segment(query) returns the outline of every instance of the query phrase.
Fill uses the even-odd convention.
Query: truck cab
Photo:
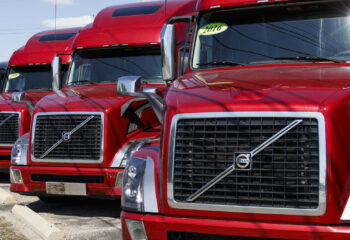
[[[191,50],[189,67],[186,74],[176,79],[176,74],[167,74],[164,79],[172,82],[164,101],[162,133],[160,140],[149,143],[138,149],[128,160],[123,180],[122,215],[123,239],[165,239],[169,240],[210,239],[220,240],[233,239],[350,239],[350,185],[349,142],[350,124],[350,82],[349,1],[316,1],[200,0],[197,5],[198,15]],[[172,46],[173,25],[181,16],[165,25],[164,48]],[[166,67],[173,61],[168,52],[163,60]]]
[[[59,53],[70,54],[70,47],[75,35],[79,29],[65,29],[54,31],[46,31],[38,33],[31,37],[27,42],[25,46],[14,52],[9,61],[0,98],[0,171],[9,173],[11,154],[11,150],[16,140],[22,135],[30,131],[31,113],[34,104],[47,94],[51,93],[52,78],[51,75],[51,62],[54,56]],[[64,64],[63,70],[66,72],[68,68],[68,64],[70,60],[70,55],[65,55],[63,60]],[[15,96],[21,96],[21,101],[26,104],[12,102],[12,97]]]
[[[130,147],[136,147],[159,137],[161,119],[150,105],[159,103],[167,90],[167,84],[162,81],[161,64],[160,33],[165,21],[165,9],[163,1],[113,6],[103,9],[96,17],[94,22],[80,31],[73,43],[74,54],[66,82],[62,88],[58,87],[53,94],[48,95],[37,103],[34,110],[30,134],[19,141],[27,141],[28,149],[23,148],[12,159],[24,158],[23,162],[13,163],[11,170],[12,178],[11,191],[27,195],[38,195],[43,200],[59,195],[75,195],[115,199],[120,198],[122,177]],[[171,10],[177,14],[182,14],[188,7],[187,1],[182,1]],[[124,95],[119,93],[131,88],[144,92],[142,96]],[[178,46],[182,46],[185,36],[179,35]]]

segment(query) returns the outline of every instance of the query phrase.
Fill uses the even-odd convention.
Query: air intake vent
[[[212,206],[214,211],[216,206],[235,206],[241,210],[245,207],[250,208],[286,209],[311,210],[317,211],[324,203],[319,201],[325,196],[323,190],[325,179],[321,178],[320,170],[324,172],[324,155],[320,154],[324,149],[320,150],[320,143],[323,147],[323,140],[324,129],[319,127],[321,118],[313,117],[280,117],[277,112],[275,116],[265,117],[252,116],[248,117],[219,117],[187,118],[178,120],[174,134],[173,153],[173,198],[176,203],[192,204],[190,206]],[[211,180],[216,183],[205,189]],[[212,179],[222,177],[218,182]],[[280,136],[272,141],[269,140],[276,136]]]
[[[77,34],[75,33],[66,33],[62,34],[50,34],[42,36],[39,40],[39,42],[43,42],[56,41],[62,41],[67,40],[71,38]]]
[[[0,112],[0,145],[5,146],[12,146],[19,136],[20,132],[20,122],[19,118],[20,114],[19,112]]]
[[[123,17],[127,16],[144,15],[148,15],[153,14],[159,10],[164,5],[158,5],[154,6],[148,6],[140,7],[124,8],[118,9],[113,12],[112,17]]]
[[[103,148],[103,113],[80,113],[66,114],[35,114],[32,144],[33,161],[45,161],[49,162],[53,161],[62,162],[77,162],[94,163],[102,161]]]

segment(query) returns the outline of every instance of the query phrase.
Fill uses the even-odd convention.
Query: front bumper
[[[8,173],[11,165],[11,151],[12,147],[8,147],[0,149],[0,172],[4,172]]]
[[[172,239],[184,240],[191,239],[230,239],[234,240],[243,239],[307,239],[333,239],[350,239],[350,226],[310,225],[283,224],[277,223],[269,223],[249,221],[234,221],[224,220],[202,219],[195,219],[175,217],[168,217],[157,215],[146,215],[130,213],[122,211],[121,215],[122,221],[122,232],[124,240],[131,240],[129,232],[127,228],[126,219],[143,221],[144,227],[147,234],[148,240],[171,240],[168,235],[171,231],[176,236]],[[195,233],[193,234],[185,234],[187,233]]]
[[[10,170],[19,170],[22,178],[23,184],[11,183],[10,191],[25,195],[33,195],[38,196],[47,195],[46,190],[46,181],[42,181],[35,179],[33,181],[33,175],[46,178],[49,177],[51,182],[63,182],[67,183],[71,182],[78,183],[86,183],[86,194],[91,197],[108,198],[114,199],[120,197],[121,193],[121,186],[116,186],[117,175],[123,174],[124,169],[108,168],[83,168],[73,167],[75,168],[67,167],[41,167],[19,166],[12,166]],[[90,175],[99,178],[103,177],[103,183],[89,183],[82,181],[76,179],[87,179]],[[118,178],[118,183],[122,179],[120,175]],[[70,177],[75,180],[70,182]]]

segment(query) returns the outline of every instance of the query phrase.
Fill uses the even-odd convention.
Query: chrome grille
[[[174,134],[173,151],[170,164],[172,169],[170,174],[171,190],[170,198],[174,201],[172,205],[181,208],[192,208],[205,210],[205,207],[195,208],[196,204],[203,206],[217,205],[226,206],[269,208],[314,210],[320,208],[320,185],[326,179],[320,179],[320,158],[319,123],[317,118],[311,117],[257,117],[237,117],[179,118],[176,124],[176,130]],[[188,202],[188,197],[228,168],[233,165],[235,153],[251,151],[296,119],[302,119],[301,123],[252,158],[251,170],[241,170],[237,169],[212,187],[192,202]]]
[[[100,162],[102,158],[103,136],[103,117],[102,113],[88,113],[80,114],[76,113],[72,114],[62,113],[64,114],[36,114],[35,119],[32,143],[32,156],[34,161],[84,162],[90,163]],[[68,138],[63,137],[66,133],[71,133]]]
[[[15,141],[16,141],[20,134],[20,113],[16,112],[0,112],[0,145],[4,145],[8,146],[9,145],[13,145]]]

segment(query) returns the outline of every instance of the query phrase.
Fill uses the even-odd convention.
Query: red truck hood
[[[62,94],[56,94],[56,93],[48,95],[41,100],[36,107],[35,112],[51,112],[74,111],[81,111],[98,112],[102,112],[107,111],[114,106],[117,105],[118,107],[125,102],[131,99],[131,97],[121,96],[117,94],[117,88],[116,84],[99,84],[95,85],[87,85],[70,87],[65,88],[62,92]]]
[[[274,65],[237,67],[226,69],[217,69],[206,71],[198,71],[184,77],[174,83],[174,87],[170,92],[176,91],[177,107],[178,111],[183,113],[190,112],[228,111],[318,111],[320,105],[328,98],[340,90],[349,87],[350,83],[350,65],[346,64],[341,65],[333,63],[309,63],[305,64],[284,64]]]
[[[123,144],[129,140],[141,138],[153,137],[159,135],[159,130],[152,129],[160,125],[150,106],[143,110],[140,116],[140,121],[138,130],[129,133],[128,128],[129,124],[132,120],[129,116],[131,109],[146,104],[147,100],[139,101],[135,101],[131,102],[131,108],[125,107],[125,112],[122,111],[122,106],[129,101],[134,99],[134,97],[122,96],[117,94],[117,83],[112,84],[101,84],[67,87],[60,92],[48,95],[41,99],[36,105],[34,110],[33,117],[36,113],[71,112],[103,112],[105,117],[104,128],[104,143],[103,162],[99,164],[78,164],[81,167],[110,167],[115,154]],[[77,166],[78,163],[55,163],[45,162],[41,163],[31,162],[31,165],[50,166]],[[150,131],[142,131],[141,126],[148,129]]]
[[[24,104],[13,103],[11,100],[12,94],[12,93],[1,93],[0,96],[0,111],[21,111],[27,108],[26,107]],[[29,92],[25,92],[26,94],[25,100],[32,101],[33,103],[37,103],[41,98],[47,95],[52,92],[46,91],[39,91],[31,92],[33,91]]]
[[[350,65],[345,63],[298,63],[296,64],[288,64],[232,67],[223,69],[217,69],[198,71],[187,74],[174,83],[166,98],[167,109],[164,123],[168,129],[172,129],[170,124],[174,114],[179,113],[220,112],[243,112],[280,111],[321,112],[325,119],[327,167],[327,205],[325,214],[317,217],[307,216],[298,216],[271,214],[257,214],[229,212],[218,212],[194,210],[178,209],[165,205],[164,210],[166,212],[184,217],[193,216],[221,218],[287,222],[309,222],[338,223],[348,198],[350,189],[349,164],[349,155],[350,143],[348,139],[350,115],[349,105],[350,97]],[[164,140],[165,149],[169,148],[169,140]],[[166,139],[169,138],[170,131],[166,131]],[[168,151],[163,158],[168,160]],[[167,199],[165,190],[162,198]],[[163,183],[165,187],[167,183],[164,179]],[[168,169],[165,161],[165,165],[164,169]]]

